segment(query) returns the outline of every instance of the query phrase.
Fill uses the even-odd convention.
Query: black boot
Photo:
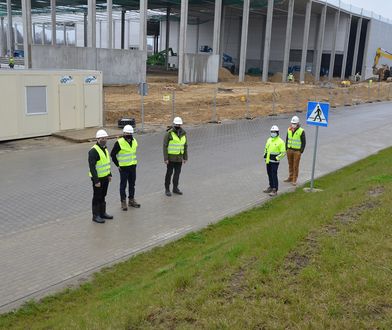
[[[106,202],[102,202],[100,205],[101,209],[100,207],[100,217],[103,219],[113,219],[113,216],[106,213]]]
[[[93,205],[92,207],[92,211],[93,215],[92,220],[93,221],[97,223],[105,223],[105,220],[101,218],[99,214],[100,214],[100,206],[99,204],[97,205]]]
[[[174,187],[173,189],[173,193],[180,195],[184,195],[183,194],[178,188],[179,187]]]

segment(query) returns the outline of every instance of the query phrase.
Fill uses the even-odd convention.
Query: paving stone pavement
[[[2,153],[0,143],[0,158],[1,164],[0,183],[0,311],[6,311],[18,306],[26,300],[43,296],[86,277],[94,271],[140,252],[178,237],[263,202],[270,198],[261,192],[267,185],[267,177],[263,160],[263,148],[272,124],[278,124],[284,137],[291,115],[256,119],[251,121],[243,120],[187,129],[189,142],[189,162],[184,165],[180,180],[180,187],[184,192],[183,196],[174,196],[169,198],[164,195],[163,182],[165,171],[162,154],[163,132],[138,136],[139,150],[136,190],[136,197],[143,207],[121,211],[119,199],[119,176],[116,169],[112,168],[114,176],[109,188],[107,200],[108,212],[113,214],[115,219],[103,225],[92,223],[90,210],[92,191],[90,180],[87,175],[87,153],[92,143],[74,144],[63,144],[25,148],[19,151]],[[329,128],[319,128],[319,141],[316,177],[334,171],[391,145],[390,130],[392,122],[391,105],[386,103],[331,110]],[[306,131],[308,145],[301,161],[300,179],[301,184],[310,179],[312,162],[315,128],[303,125]],[[295,189],[282,181],[287,175],[287,162],[284,158],[279,169],[280,193]],[[305,121],[304,114],[300,114],[301,122]],[[109,141],[109,149],[113,146],[114,141]]]

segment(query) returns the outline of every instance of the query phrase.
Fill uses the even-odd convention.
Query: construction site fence
[[[130,105],[130,109],[121,114],[121,117],[133,117],[143,130],[146,124],[170,125],[174,117],[180,116],[186,124],[218,123],[226,120],[245,119],[251,119],[256,117],[269,116],[298,112],[306,112],[308,101],[325,102],[330,103],[331,108],[354,106],[361,104],[392,100],[392,84],[374,82],[366,84],[357,84],[346,87],[330,85],[310,85],[290,84],[286,86],[270,84],[260,87],[240,87],[230,88],[197,86],[191,89],[177,87],[149,89],[148,94],[144,96],[140,95],[140,99]]]

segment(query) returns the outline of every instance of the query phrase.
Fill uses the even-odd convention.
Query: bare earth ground
[[[278,74],[270,78],[271,82],[261,83],[260,77],[246,76],[245,83],[238,83],[238,77],[231,75],[226,69],[221,69],[219,83],[215,84],[195,84],[177,85],[177,73],[172,72],[148,74],[147,79],[149,88],[148,95],[144,97],[144,123],[154,125],[169,125],[174,114],[183,118],[186,124],[199,124],[211,121],[218,121],[263,116],[281,113],[291,113],[297,111],[305,111],[309,100],[314,101],[330,102],[332,107],[388,100],[392,97],[392,84],[374,82],[370,84],[366,82],[353,84],[350,88],[340,87],[338,80],[332,83],[322,82],[318,85],[311,83],[312,75],[306,75],[306,84],[301,85],[297,83],[287,84],[279,83],[282,76]],[[136,85],[104,86],[104,104],[106,125],[116,125],[119,118],[135,118],[137,123],[141,123],[141,98]]]

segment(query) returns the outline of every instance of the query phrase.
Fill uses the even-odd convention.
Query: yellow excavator
[[[392,60],[392,53],[389,52],[381,48],[378,48],[375,55],[373,69],[373,74],[377,75],[379,76],[379,80],[388,80],[386,79],[390,77],[390,69],[388,65],[381,65],[381,67],[378,66],[379,61],[381,57],[383,57],[387,59]]]

